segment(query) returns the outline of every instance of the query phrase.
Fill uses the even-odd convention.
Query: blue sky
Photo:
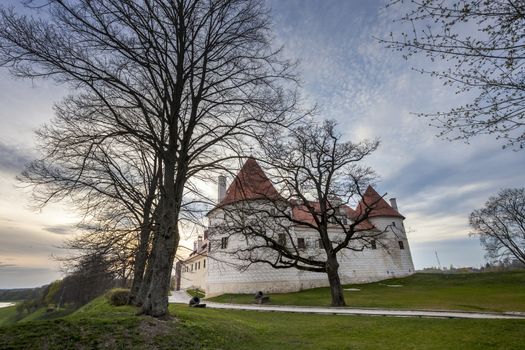
[[[475,138],[470,144],[444,141],[435,137],[436,130],[428,126],[428,121],[417,117],[411,113],[438,111],[467,101],[467,96],[456,95],[452,89],[443,87],[440,82],[412,71],[411,66],[429,68],[430,63],[420,56],[408,62],[395,53],[384,48],[373,38],[385,36],[402,28],[391,20],[399,15],[399,9],[384,10],[383,1],[315,0],[268,0],[273,12],[275,43],[285,45],[285,56],[299,60],[304,99],[309,103],[317,103],[320,108],[319,117],[337,119],[342,131],[348,139],[381,138],[381,147],[367,162],[381,175],[377,190],[397,199],[400,210],[407,218],[405,227],[410,228],[409,239],[416,268],[437,265],[434,252],[438,252],[442,265],[478,266],[484,263],[483,253],[476,237],[468,237],[468,214],[501,188],[523,186],[525,152],[502,150],[502,145],[492,137]],[[63,253],[58,247],[65,238],[70,237],[71,228],[78,218],[62,204],[53,205],[40,212],[30,210],[27,190],[17,188],[15,177],[26,162],[35,157],[33,131],[53,116],[53,106],[65,93],[64,89],[49,82],[13,80],[4,68],[0,70],[0,288],[24,287],[44,284],[60,276],[57,265],[49,256]],[[19,1],[0,0],[2,4],[15,3]]]

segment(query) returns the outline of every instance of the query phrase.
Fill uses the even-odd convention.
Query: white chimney
[[[197,245],[197,251],[201,251],[200,250],[203,244],[203,239],[201,235],[198,236]]]
[[[218,175],[218,203],[220,203],[224,198],[226,194],[226,178],[224,175],[220,175],[219,177]]]
[[[398,209],[397,205],[396,198],[392,198],[391,197],[390,202],[391,207],[397,211]]]

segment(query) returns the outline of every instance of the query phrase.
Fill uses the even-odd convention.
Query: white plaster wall
[[[254,264],[244,271],[239,269],[239,263],[231,255],[225,254],[215,245],[208,258],[208,276],[205,290],[208,296],[229,293],[254,293],[260,290],[267,293],[278,292],[288,292],[329,285],[325,274],[298,270],[294,268],[282,269],[276,269],[266,264]],[[380,240],[386,248],[378,244],[377,249],[365,249],[359,252],[348,250],[342,251],[339,256],[341,283],[351,283],[370,282],[389,278],[406,276],[414,273],[414,269],[409,246],[403,226],[403,221],[399,218],[382,218],[369,219],[377,228],[385,231]],[[297,236],[306,238],[307,244],[306,254],[317,256],[325,254],[323,250],[317,248],[318,233],[301,228],[296,228],[295,232]],[[230,236],[228,243],[228,249],[233,250],[245,244],[243,237]],[[404,241],[404,250],[399,248],[398,240]],[[396,222],[395,228],[391,222]]]
[[[206,288],[208,272],[208,266],[209,260],[207,256],[199,256],[189,260],[188,259],[182,267],[181,278],[181,289],[194,289],[196,288],[204,291]],[[200,262],[200,269],[195,269],[191,270],[191,264],[198,265],[198,262]],[[185,267],[189,267],[189,271],[185,271]],[[206,267],[204,267],[204,262],[206,262]]]

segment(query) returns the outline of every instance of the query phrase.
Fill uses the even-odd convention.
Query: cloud
[[[61,274],[56,270],[51,268],[41,267],[31,267],[13,266],[4,268],[0,266],[0,289],[27,288],[38,287],[49,283],[61,277]]]
[[[1,261],[0,262],[0,270],[2,270],[11,269],[16,267],[16,265],[12,264],[5,263]]]
[[[60,235],[66,235],[70,234],[75,233],[75,228],[69,225],[55,225],[57,226],[52,226],[44,227],[44,230],[48,232]]]
[[[0,141],[0,171],[12,173],[19,173],[24,167],[27,164],[34,159],[29,151],[26,150],[20,146],[6,144]]]

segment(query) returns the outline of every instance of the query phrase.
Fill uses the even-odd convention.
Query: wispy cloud
[[[59,235],[67,235],[74,234],[75,232],[75,228],[69,225],[55,225],[57,226],[52,226],[44,227],[44,230],[51,233]]]
[[[19,145],[14,145],[6,144],[0,141],[0,171],[4,172],[13,173],[17,173],[21,171],[27,163],[34,159],[30,151]]]

